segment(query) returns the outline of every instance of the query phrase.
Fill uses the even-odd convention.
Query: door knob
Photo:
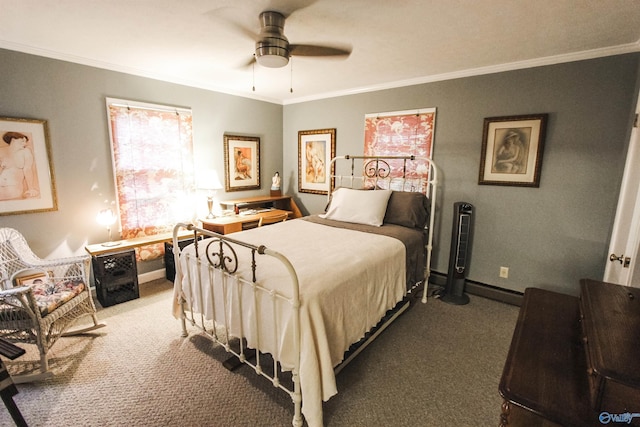
[[[609,259],[613,262],[618,261],[622,264],[624,259],[624,255],[618,256],[617,256],[613,253],[611,253]]]

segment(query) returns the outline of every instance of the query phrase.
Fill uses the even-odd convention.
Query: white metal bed
[[[334,218],[304,218],[224,236],[187,224],[177,224],[174,231],[176,269],[174,315],[182,319],[183,337],[188,335],[187,322],[253,369],[289,394],[294,404],[293,426],[302,426],[302,413],[311,427],[322,425],[322,402],[336,393],[335,375],[406,309],[422,287],[422,303],[427,302],[427,284],[430,268],[436,202],[437,170],[431,159],[412,156],[398,157],[343,156],[332,160],[331,171],[337,187],[374,188],[372,192],[358,192],[358,197],[384,197],[383,193],[414,192],[425,194],[429,218],[419,231],[424,252],[424,267],[419,276],[411,274],[409,244],[372,230],[369,225],[342,228]],[[193,231],[196,244],[180,249],[178,234],[184,227]],[[413,237],[416,231],[385,223],[380,229],[396,229]],[[362,300],[362,306],[353,311],[354,300]],[[361,166],[363,175],[355,173]],[[340,242],[340,249],[334,247],[336,241]]]

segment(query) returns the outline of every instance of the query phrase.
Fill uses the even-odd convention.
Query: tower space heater
[[[463,305],[469,303],[469,297],[464,293],[465,283],[470,256],[470,250],[473,227],[473,206],[465,202],[456,202],[454,205],[454,215],[452,229],[452,236],[447,279],[445,292],[440,299],[447,303],[459,305]]]

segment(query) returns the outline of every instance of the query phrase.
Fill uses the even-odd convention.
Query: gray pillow
[[[430,204],[428,199],[423,193],[393,191],[389,199],[386,212],[384,219],[384,224],[394,224],[411,228],[424,228],[427,224],[429,217],[429,212]]]

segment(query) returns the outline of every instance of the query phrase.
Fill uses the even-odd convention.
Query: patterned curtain
[[[432,158],[433,148],[433,140],[435,132],[435,122],[436,108],[426,108],[418,110],[411,110],[381,113],[365,114],[365,127],[364,156],[406,156],[413,155],[423,157]],[[423,191],[427,189],[424,187],[426,180],[413,181],[416,176],[426,177],[429,172],[427,162],[421,161],[410,162],[406,163],[400,160],[393,160],[388,162],[391,169],[390,176],[396,178],[406,176],[405,186],[412,186],[419,185]],[[371,185],[377,185],[376,181]]]
[[[192,117],[190,111],[182,110],[155,109],[125,105],[108,104],[110,122],[118,208],[123,239],[152,235],[171,231],[175,223],[193,217],[192,211],[195,184],[192,143]],[[137,254],[139,260],[150,260],[162,256],[164,251],[163,245],[153,245],[138,249]]]

